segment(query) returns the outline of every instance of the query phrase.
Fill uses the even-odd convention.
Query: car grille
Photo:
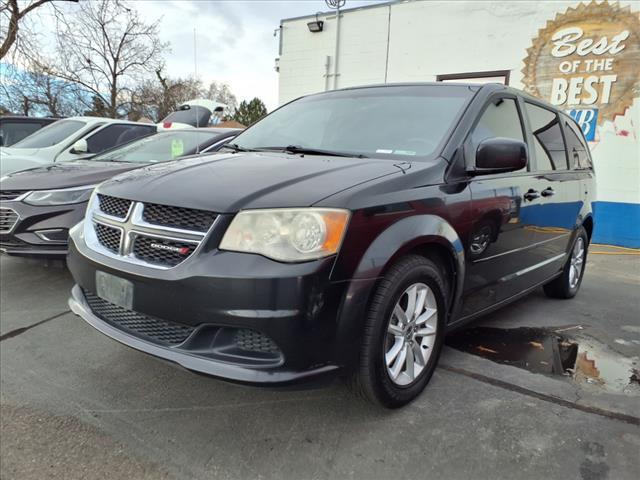
[[[117,228],[112,227],[98,223],[94,223],[94,226],[97,238],[100,244],[109,250],[116,253],[119,251],[121,240],[121,231]]]
[[[274,354],[281,352],[271,338],[260,332],[249,329],[240,329],[236,331],[235,342],[238,347],[244,350],[255,352],[268,353]]]
[[[218,214],[208,211],[127,200],[98,193],[98,201],[91,203],[87,218],[93,220],[85,223],[85,241],[89,248],[125,262],[165,269],[177,266],[194,254],[212,228]]]
[[[197,244],[145,236],[141,235],[137,235],[134,241],[133,252],[138,259],[154,264],[168,266],[176,266],[192,254],[197,246]]]
[[[132,201],[128,200],[105,195],[98,194],[99,206],[100,210],[104,213],[111,216],[120,218],[124,219],[127,215],[129,211]]]
[[[0,233],[9,233],[13,229],[17,222],[19,218],[18,214],[12,209],[8,208],[0,208]]]
[[[189,326],[163,320],[120,307],[105,300],[85,290],[84,295],[88,305],[96,316],[109,323],[137,336],[144,337],[154,342],[168,346],[173,346],[178,345],[185,341],[196,328]]]
[[[217,216],[217,214],[208,211],[148,203],[144,205],[143,216],[143,220],[152,224],[201,232],[205,232],[210,228]]]
[[[17,191],[4,190],[0,191],[0,201],[7,201],[14,200],[27,192],[25,191]]]

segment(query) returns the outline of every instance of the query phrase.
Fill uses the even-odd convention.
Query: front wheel
[[[585,269],[588,246],[588,237],[584,228],[580,227],[576,236],[571,252],[560,276],[543,286],[544,292],[548,297],[566,299],[573,298],[577,293],[580,287]]]
[[[352,383],[356,390],[366,398],[389,408],[401,407],[417,397],[427,385],[436,367],[444,336],[444,322],[446,310],[445,283],[442,271],[438,265],[423,256],[411,255],[403,258],[391,267],[378,286],[370,305],[361,347],[359,364]]]

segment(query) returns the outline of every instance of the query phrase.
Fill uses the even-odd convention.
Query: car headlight
[[[321,258],[337,253],[345,233],[350,214],[348,210],[315,208],[293,209],[247,210],[238,213],[228,228],[220,245],[220,249],[234,251],[260,254],[278,261],[289,262],[297,262]]]
[[[23,202],[33,205],[40,206],[62,205],[80,203],[88,200],[96,185],[92,185],[90,186],[86,186],[63,189],[34,191],[24,198]]]

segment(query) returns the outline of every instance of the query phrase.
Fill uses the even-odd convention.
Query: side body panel
[[[471,182],[473,224],[468,252],[467,269],[460,315],[464,317],[489,307],[518,293],[522,286],[514,280],[520,275],[525,277],[525,282],[529,282],[526,272],[536,264],[537,260],[532,250],[533,237],[531,233],[529,221],[524,213],[528,207],[524,195],[536,183],[533,175],[527,173],[518,175],[500,175],[487,178],[479,177]]]

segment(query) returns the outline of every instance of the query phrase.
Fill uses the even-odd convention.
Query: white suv
[[[148,124],[97,117],[72,117],[67,119],[60,120],[39,130],[20,141],[10,147],[0,149],[0,174],[3,176],[10,173],[55,162],[79,159],[94,155],[107,149],[156,132],[156,125]]]

